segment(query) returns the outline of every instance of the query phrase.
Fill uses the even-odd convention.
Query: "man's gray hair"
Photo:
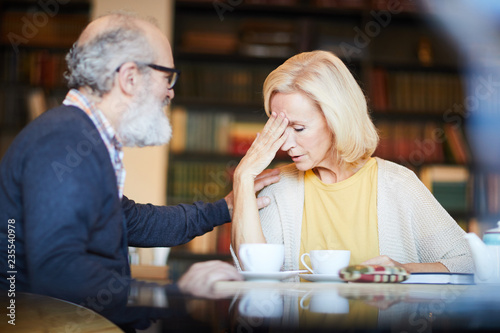
[[[120,14],[114,14],[113,23],[113,27],[100,33],[90,40],[80,45],[77,41],[66,56],[66,60],[68,65],[68,71],[64,74],[68,82],[68,87],[77,89],[86,86],[90,88],[94,94],[100,97],[111,90],[116,72],[116,71],[122,64],[130,61],[145,64],[154,62],[154,52],[151,45],[148,42],[144,31],[135,24],[131,16]],[[149,70],[149,68],[142,65],[138,67],[142,70]]]

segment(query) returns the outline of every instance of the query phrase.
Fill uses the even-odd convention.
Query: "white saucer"
[[[313,282],[345,282],[345,281],[341,279],[338,275],[326,274],[299,274],[299,277],[306,280]]]
[[[242,271],[241,273],[246,281],[278,281],[293,277],[299,274],[304,272],[304,270],[298,270],[296,271],[284,271],[278,272],[262,273],[258,272]]]

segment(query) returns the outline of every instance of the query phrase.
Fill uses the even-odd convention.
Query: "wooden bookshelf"
[[[0,5],[0,158],[4,154],[12,140],[27,123],[46,109],[60,104],[66,93],[66,82],[63,75],[66,69],[65,56],[89,20],[89,2],[80,0],[71,1],[66,4],[58,4],[57,8],[53,6],[46,7],[35,1],[13,1],[5,0]]]

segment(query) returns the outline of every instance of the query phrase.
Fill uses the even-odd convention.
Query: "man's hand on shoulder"
[[[269,169],[265,170],[255,178],[254,189],[256,193],[261,190],[265,187],[274,183],[277,183],[280,179],[280,169]],[[269,197],[264,196],[257,198],[257,203],[258,209],[264,208],[270,204],[270,200]],[[234,198],[232,190],[225,198],[231,217],[232,217]]]

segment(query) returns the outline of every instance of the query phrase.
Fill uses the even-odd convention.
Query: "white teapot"
[[[471,250],[475,268],[475,283],[500,283],[500,220],[497,228],[491,229],[486,231],[483,238],[483,242],[475,233],[469,233],[465,235],[467,241]]]

